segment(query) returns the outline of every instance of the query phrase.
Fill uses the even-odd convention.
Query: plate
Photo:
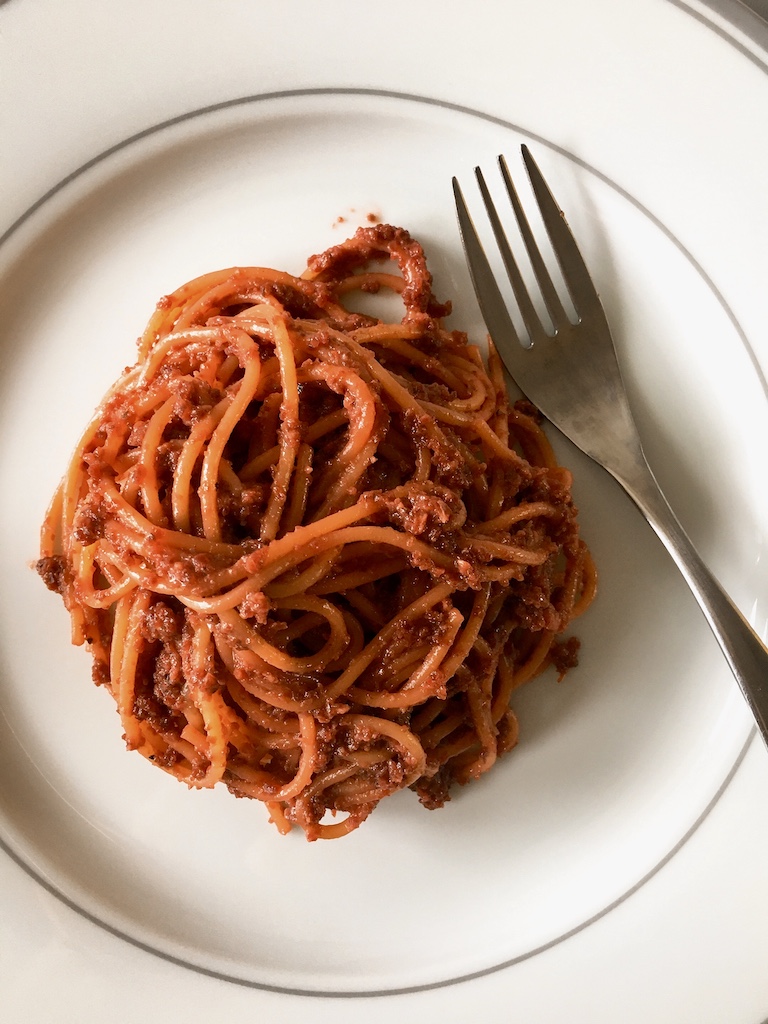
[[[386,802],[359,831],[340,842],[311,844],[273,832],[260,805],[218,793],[192,793],[124,750],[112,702],[91,685],[86,656],[69,648],[64,612],[30,571],[39,521],[78,432],[105,388],[133,357],[133,345],[158,297],[202,271],[235,264],[270,265],[299,272],[307,259],[373,216],[406,226],[425,244],[439,294],[454,299],[453,323],[479,339],[484,331],[462,259],[450,203],[450,174],[470,181],[473,166],[529,142],[563,205],[604,296],[651,464],[698,547],[761,630],[766,621],[763,446],[768,420],[763,353],[753,327],[754,311],[680,211],[669,216],[652,178],[622,173],[580,121],[576,141],[548,119],[500,117],[495,97],[480,105],[422,91],[367,84],[274,86],[266,73],[259,91],[218,99],[137,124],[133,110],[121,118],[125,131],[97,148],[82,131],[83,161],[48,162],[53,175],[9,224],[0,251],[2,476],[13,499],[2,506],[0,631],[2,734],[0,738],[0,832],[6,851],[28,880],[99,934],[159,969],[219,982],[228,1000],[238,984],[264,1000],[268,991],[321,1006],[333,996],[372,1001],[467,990],[480,979],[515,979],[619,915],[671,867],[718,807],[749,751],[751,721],[694,604],[641,517],[608,479],[562,439],[555,438],[561,459],[573,468],[584,531],[601,570],[601,595],[579,626],[583,660],[565,684],[543,680],[519,695],[522,744],[487,778],[461,792],[444,810],[427,814],[408,793]]]

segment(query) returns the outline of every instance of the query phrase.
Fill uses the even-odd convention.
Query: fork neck
[[[701,603],[707,604],[708,598],[703,595],[711,589],[711,575],[704,565],[676,515],[663,494],[649,465],[639,442],[623,451],[622,457],[609,471],[624,488],[670,554]]]
[[[640,442],[632,440],[621,445],[621,449],[615,453],[611,465],[607,467],[610,473],[622,486],[666,545],[666,534],[671,530],[675,533],[682,530],[678,520],[664,496],[646,458]]]

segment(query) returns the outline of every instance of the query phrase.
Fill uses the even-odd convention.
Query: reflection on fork
[[[575,323],[568,315],[533,234],[504,157],[499,158],[500,171],[540,293],[552,323],[551,331],[543,324],[508,241],[500,217],[480,168],[476,169],[477,183],[530,344],[522,343],[471,218],[457,179],[452,179],[459,226],[472,281],[488,330],[505,366],[521,390],[560,431],[619,482],[659,536],[694,594],[743,692],[764,739],[768,743],[768,650],[700,558],[664,497],[646,461],[624,387],[610,329],[596,289],[563,214],[526,145],[521,150],[539,209],[576,313]]]

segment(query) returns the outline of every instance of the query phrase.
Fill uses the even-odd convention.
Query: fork
[[[524,394],[573,444],[613,476],[632,499],[669,552],[701,608],[746,699],[764,741],[768,744],[768,649],[698,555],[663,494],[647,462],[627,398],[608,321],[587,268],[563,214],[526,145],[521,151],[539,210],[578,318],[575,323],[569,318],[535,240],[504,157],[499,157],[500,169],[534,275],[553,326],[551,333],[541,321],[506,237],[502,223],[480,167],[475,170],[479,190],[531,345],[523,346],[471,218],[457,179],[452,179],[460,231],[471,278],[489,333],[506,367]]]

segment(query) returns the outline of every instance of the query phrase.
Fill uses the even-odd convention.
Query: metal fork
[[[501,171],[540,292],[553,323],[553,334],[542,324],[514,257],[481,170],[476,168],[477,182],[531,345],[523,347],[471,219],[456,177],[453,184],[460,230],[471,277],[488,330],[505,366],[525,395],[566,437],[613,476],[633,500],[666,547],[696,598],[741,688],[764,740],[768,743],[768,650],[698,555],[665,498],[645,458],[624,387],[608,322],[594,285],[565,218],[525,144],[522,153],[536,200],[578,317],[576,324],[568,317],[532,233],[504,158],[499,158]]]

